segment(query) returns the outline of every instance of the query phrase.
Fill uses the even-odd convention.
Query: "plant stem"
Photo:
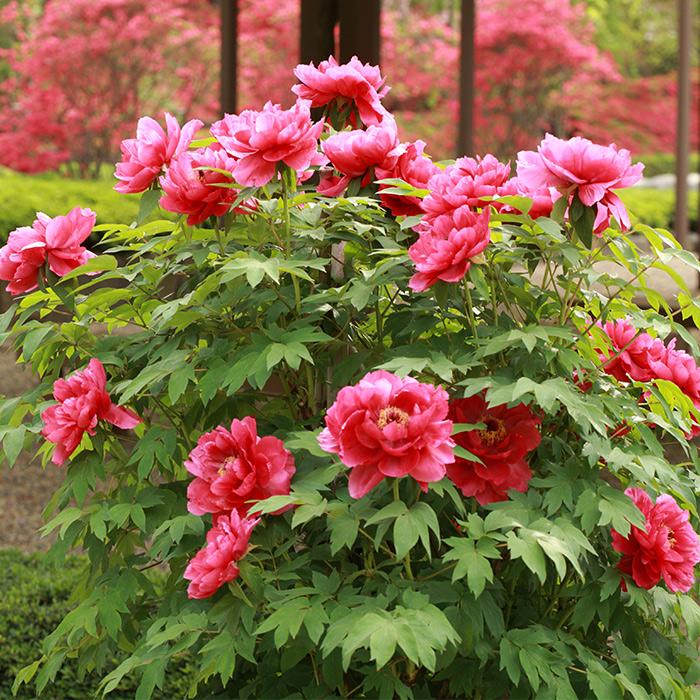
[[[465,304],[471,328],[472,331],[475,337],[478,338],[478,333],[475,319],[473,309],[473,302],[470,289],[466,277],[464,279],[465,300]]]

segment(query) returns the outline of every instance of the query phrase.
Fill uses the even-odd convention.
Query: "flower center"
[[[390,406],[380,411],[376,424],[380,429],[384,428],[390,423],[394,422],[404,426],[408,424],[409,420],[409,415],[404,411],[396,407]]]
[[[232,456],[228,456],[223,462],[218,470],[218,475],[222,477],[235,462],[238,456],[234,455]]]
[[[482,445],[488,446],[492,446],[502,441],[506,434],[505,422],[500,419],[489,417],[482,420],[486,424],[486,428],[479,431],[479,435]]]
[[[667,537],[670,548],[673,549],[676,543],[676,541],[675,534],[673,530],[669,528],[667,532]]]

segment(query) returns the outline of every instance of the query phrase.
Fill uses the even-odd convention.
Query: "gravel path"
[[[38,531],[43,523],[41,515],[43,508],[63,478],[63,472],[49,463],[44,471],[38,460],[33,460],[31,453],[21,454],[11,471],[4,465],[0,466],[0,548],[14,547],[26,551],[47,550],[51,540],[41,538]],[[3,347],[0,351],[0,394],[9,397],[15,396],[32,385],[32,375],[22,367],[15,364],[14,353]]]

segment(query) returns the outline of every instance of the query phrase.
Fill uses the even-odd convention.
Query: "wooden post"
[[[221,30],[221,111],[222,115],[226,113],[234,114],[237,110],[237,58],[238,36],[238,0],[220,0]]]
[[[675,223],[675,234],[681,244],[687,248],[689,243],[688,210],[688,183],[690,140],[690,104],[691,82],[690,62],[691,54],[691,7],[690,0],[678,0],[678,81],[676,155]]]
[[[335,55],[335,48],[334,27],[338,20],[338,13],[337,0],[301,0],[300,39],[300,63],[305,64],[312,62],[317,63]]]
[[[381,5],[380,0],[338,0],[339,6],[340,34],[340,63],[347,62],[354,54],[363,62],[375,65],[380,65],[380,23]]]
[[[457,142],[456,146],[457,156],[468,155],[473,155],[474,146],[473,137],[474,108],[475,38],[475,0],[461,0],[460,39],[460,61],[459,94],[460,106]]]

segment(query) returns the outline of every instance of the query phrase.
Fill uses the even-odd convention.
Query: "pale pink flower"
[[[7,291],[12,294],[20,294],[37,288],[39,271],[46,264],[55,275],[62,276],[85,263],[95,255],[81,245],[89,236],[95,223],[96,217],[95,213],[89,209],[76,207],[65,215],[52,218],[40,212],[31,227],[22,227],[9,234],[7,243],[0,251],[0,279],[8,281]]]
[[[430,192],[422,202],[422,209],[425,213],[424,222],[429,222],[439,216],[450,213],[461,207],[467,206],[473,208],[484,207],[490,204],[495,207],[499,206],[497,201],[484,200],[483,197],[496,197],[503,194],[515,194],[507,185],[510,173],[510,165],[502,163],[493,155],[488,154],[481,158],[461,157],[453,164],[433,175],[427,185]]]
[[[396,125],[393,119],[387,118],[377,126],[370,126],[365,130],[342,131],[332,135],[322,143],[323,151],[335,169],[343,176],[339,179],[333,176],[322,181],[318,188],[319,193],[329,196],[339,196],[354,178],[362,178],[361,185],[366,186],[372,179],[372,169],[377,168],[383,171],[392,170],[395,166],[399,157],[406,148],[399,143]]]
[[[233,183],[233,177],[219,171],[231,172],[236,165],[235,161],[220,147],[209,147],[189,151],[185,150],[172,159],[160,181],[164,193],[159,202],[160,206],[165,210],[188,215],[187,221],[188,225],[198,225],[211,216],[223,216],[229,211],[239,192],[233,187],[225,186]]]
[[[453,449],[454,443],[450,436],[452,424],[447,418],[448,409],[447,394],[441,387],[421,383],[411,378],[401,378],[382,369],[367,374],[358,384],[342,388],[326,415],[326,427],[319,436],[319,444],[325,451],[337,454],[342,462],[351,469],[349,480],[350,495],[354,498],[361,498],[385,477],[411,476],[422,485],[441,480],[445,476],[446,465],[454,461]]]
[[[405,150],[399,156],[393,168],[375,167],[375,176],[377,180],[392,178],[398,178],[419,189],[427,189],[430,178],[439,170],[432,160],[423,154],[426,143],[420,139],[415,142],[401,145]],[[384,194],[383,190],[387,189],[388,185],[380,185],[378,193],[382,204],[395,216],[405,215],[406,216],[419,215],[423,213],[421,206],[421,198],[389,194]]]
[[[215,516],[213,525],[206,535],[207,544],[191,559],[184,573],[184,578],[190,581],[187,592],[190,599],[203,599],[211,596],[224,584],[235,579],[239,574],[238,561],[243,558],[248,550],[250,535],[260,520],[243,517],[234,509],[230,514]]]
[[[479,214],[467,206],[463,206],[448,214],[444,214],[423,225],[418,239],[408,250],[409,256],[416,266],[416,272],[409,282],[410,288],[420,293],[440,280],[447,282],[460,282],[470,267],[473,259],[485,250],[490,241],[489,218],[489,208],[485,207]]]
[[[125,139],[121,143],[122,161],[116,165],[115,177],[121,181],[113,188],[122,193],[139,193],[148,189],[161,173],[163,167],[168,165],[174,156],[186,150],[192,141],[195,134],[204,124],[197,118],[188,122],[181,129],[176,118],[169,113],[165,113],[167,134],[159,123],[150,117],[143,117],[138,120],[136,138]]]
[[[242,420],[234,419],[229,430],[222,426],[202,435],[185,463],[186,469],[196,477],[188,486],[188,508],[191,513],[198,515],[228,511],[234,508],[243,514],[256,502],[270,496],[289,494],[291,479],[295,472],[294,459],[281,440],[273,436],[258,437],[255,418],[247,417]]]
[[[318,151],[318,142],[323,126],[323,120],[315,123],[311,120],[310,101],[299,99],[291,109],[283,110],[280,105],[267,102],[261,111],[245,110],[238,115],[228,115],[212,125],[211,132],[226,151],[237,159],[234,171],[235,180],[242,185],[256,187],[265,185],[275,177],[278,165],[285,164],[302,176],[313,165],[318,165],[324,162]]]
[[[658,584],[662,578],[672,592],[688,592],[694,584],[694,568],[700,561],[700,540],[690,524],[688,512],[680,508],[672,496],[663,493],[654,503],[646,492],[638,488],[629,488],[625,491],[645,517],[644,529],[632,526],[627,538],[612,529],[612,547],[624,555],[617,566],[621,571],[631,576],[637,586],[648,589]]]
[[[313,108],[335,102],[340,109],[348,102],[354,104],[364,125],[377,125],[383,120],[387,113],[380,101],[390,89],[384,85],[385,80],[381,75],[379,67],[361,63],[355,55],[345,64],[339,65],[331,55],[328,60],[320,62],[317,68],[313,63],[298,65],[293,72],[301,84],[293,86],[292,91],[301,98],[310,100]]]
[[[622,230],[628,230],[630,223],[624,204],[613,191],[634,185],[640,180],[644,166],[640,163],[632,165],[630,152],[625,149],[618,149],[616,145],[604,146],[578,136],[565,141],[548,133],[535,151],[522,151],[518,153],[517,170],[518,179],[526,191],[535,192],[544,187],[555,187],[571,201],[575,195],[586,206],[596,206],[595,232],[600,233],[607,227],[611,216],[616,219]]]
[[[41,415],[44,424],[42,435],[56,446],[51,460],[58,465],[63,464],[79,445],[85,432],[94,436],[98,421],[104,421],[122,429],[131,429],[142,421],[135,413],[128,409],[114,405],[106,388],[106,374],[102,364],[98,359],[92,358],[86,369],[77,372],[67,379],[59,379],[54,382],[53,395],[58,404],[48,407]]]

